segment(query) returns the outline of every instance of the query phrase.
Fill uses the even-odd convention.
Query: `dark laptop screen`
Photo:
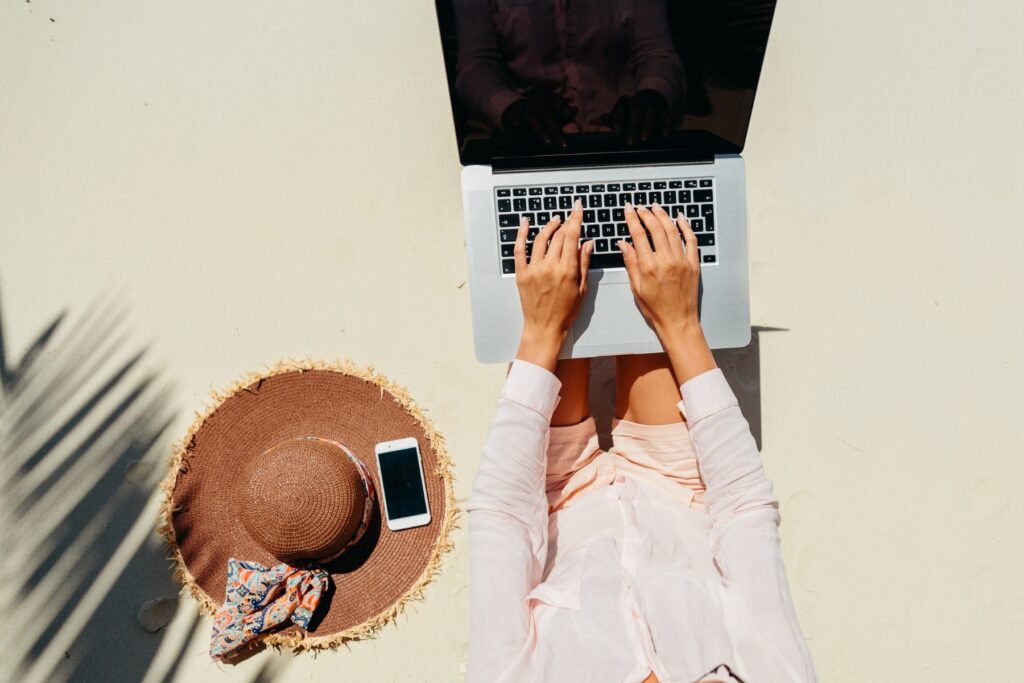
[[[634,162],[693,158],[740,151],[744,144],[776,0],[436,0],[442,43],[461,161],[466,164],[542,166],[550,164]]]

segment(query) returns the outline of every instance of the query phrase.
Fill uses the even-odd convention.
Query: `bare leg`
[[[681,398],[678,384],[673,374],[669,360],[665,353],[638,355],[624,355],[616,357],[616,417],[639,424],[656,425],[676,423],[683,421],[677,405]]]
[[[562,383],[561,398],[553,414],[551,422],[551,426],[565,426],[577,424],[590,416],[589,391],[590,359],[586,358],[559,360],[555,371],[556,375]]]

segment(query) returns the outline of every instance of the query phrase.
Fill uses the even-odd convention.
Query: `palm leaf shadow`
[[[174,390],[161,371],[148,362],[147,349],[129,341],[123,305],[100,299],[79,316],[59,312],[15,359],[6,343],[5,319],[0,308],[0,546],[0,563],[5,581],[0,588],[0,605],[11,628],[3,631],[0,680],[39,681],[111,681],[172,680],[186,658],[197,653],[185,651],[200,620],[194,614],[172,640],[166,627],[149,633],[136,618],[142,605],[153,598],[175,599],[179,589],[171,577],[164,547],[153,532],[159,500],[158,485],[164,468],[168,431],[177,413],[169,404]],[[263,668],[272,677],[276,666]]]

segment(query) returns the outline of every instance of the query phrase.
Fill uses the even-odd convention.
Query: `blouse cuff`
[[[560,399],[559,393],[561,386],[560,380],[552,373],[544,368],[529,362],[517,359],[513,361],[511,369],[506,379],[502,393],[502,397],[520,404],[540,414],[549,421]]]
[[[704,418],[728,408],[739,405],[737,400],[722,372],[718,367],[695,376],[680,386],[682,399],[678,404],[679,409],[687,423],[692,426]]]

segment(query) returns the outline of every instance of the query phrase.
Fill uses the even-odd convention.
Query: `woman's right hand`
[[[716,366],[703,335],[698,316],[697,302],[700,276],[699,252],[696,238],[685,218],[678,216],[678,226],[659,205],[655,204],[651,209],[626,206],[626,220],[634,244],[619,240],[618,245],[622,252],[634,297],[640,310],[653,327],[670,359],[678,382],[682,384],[690,378]]]

